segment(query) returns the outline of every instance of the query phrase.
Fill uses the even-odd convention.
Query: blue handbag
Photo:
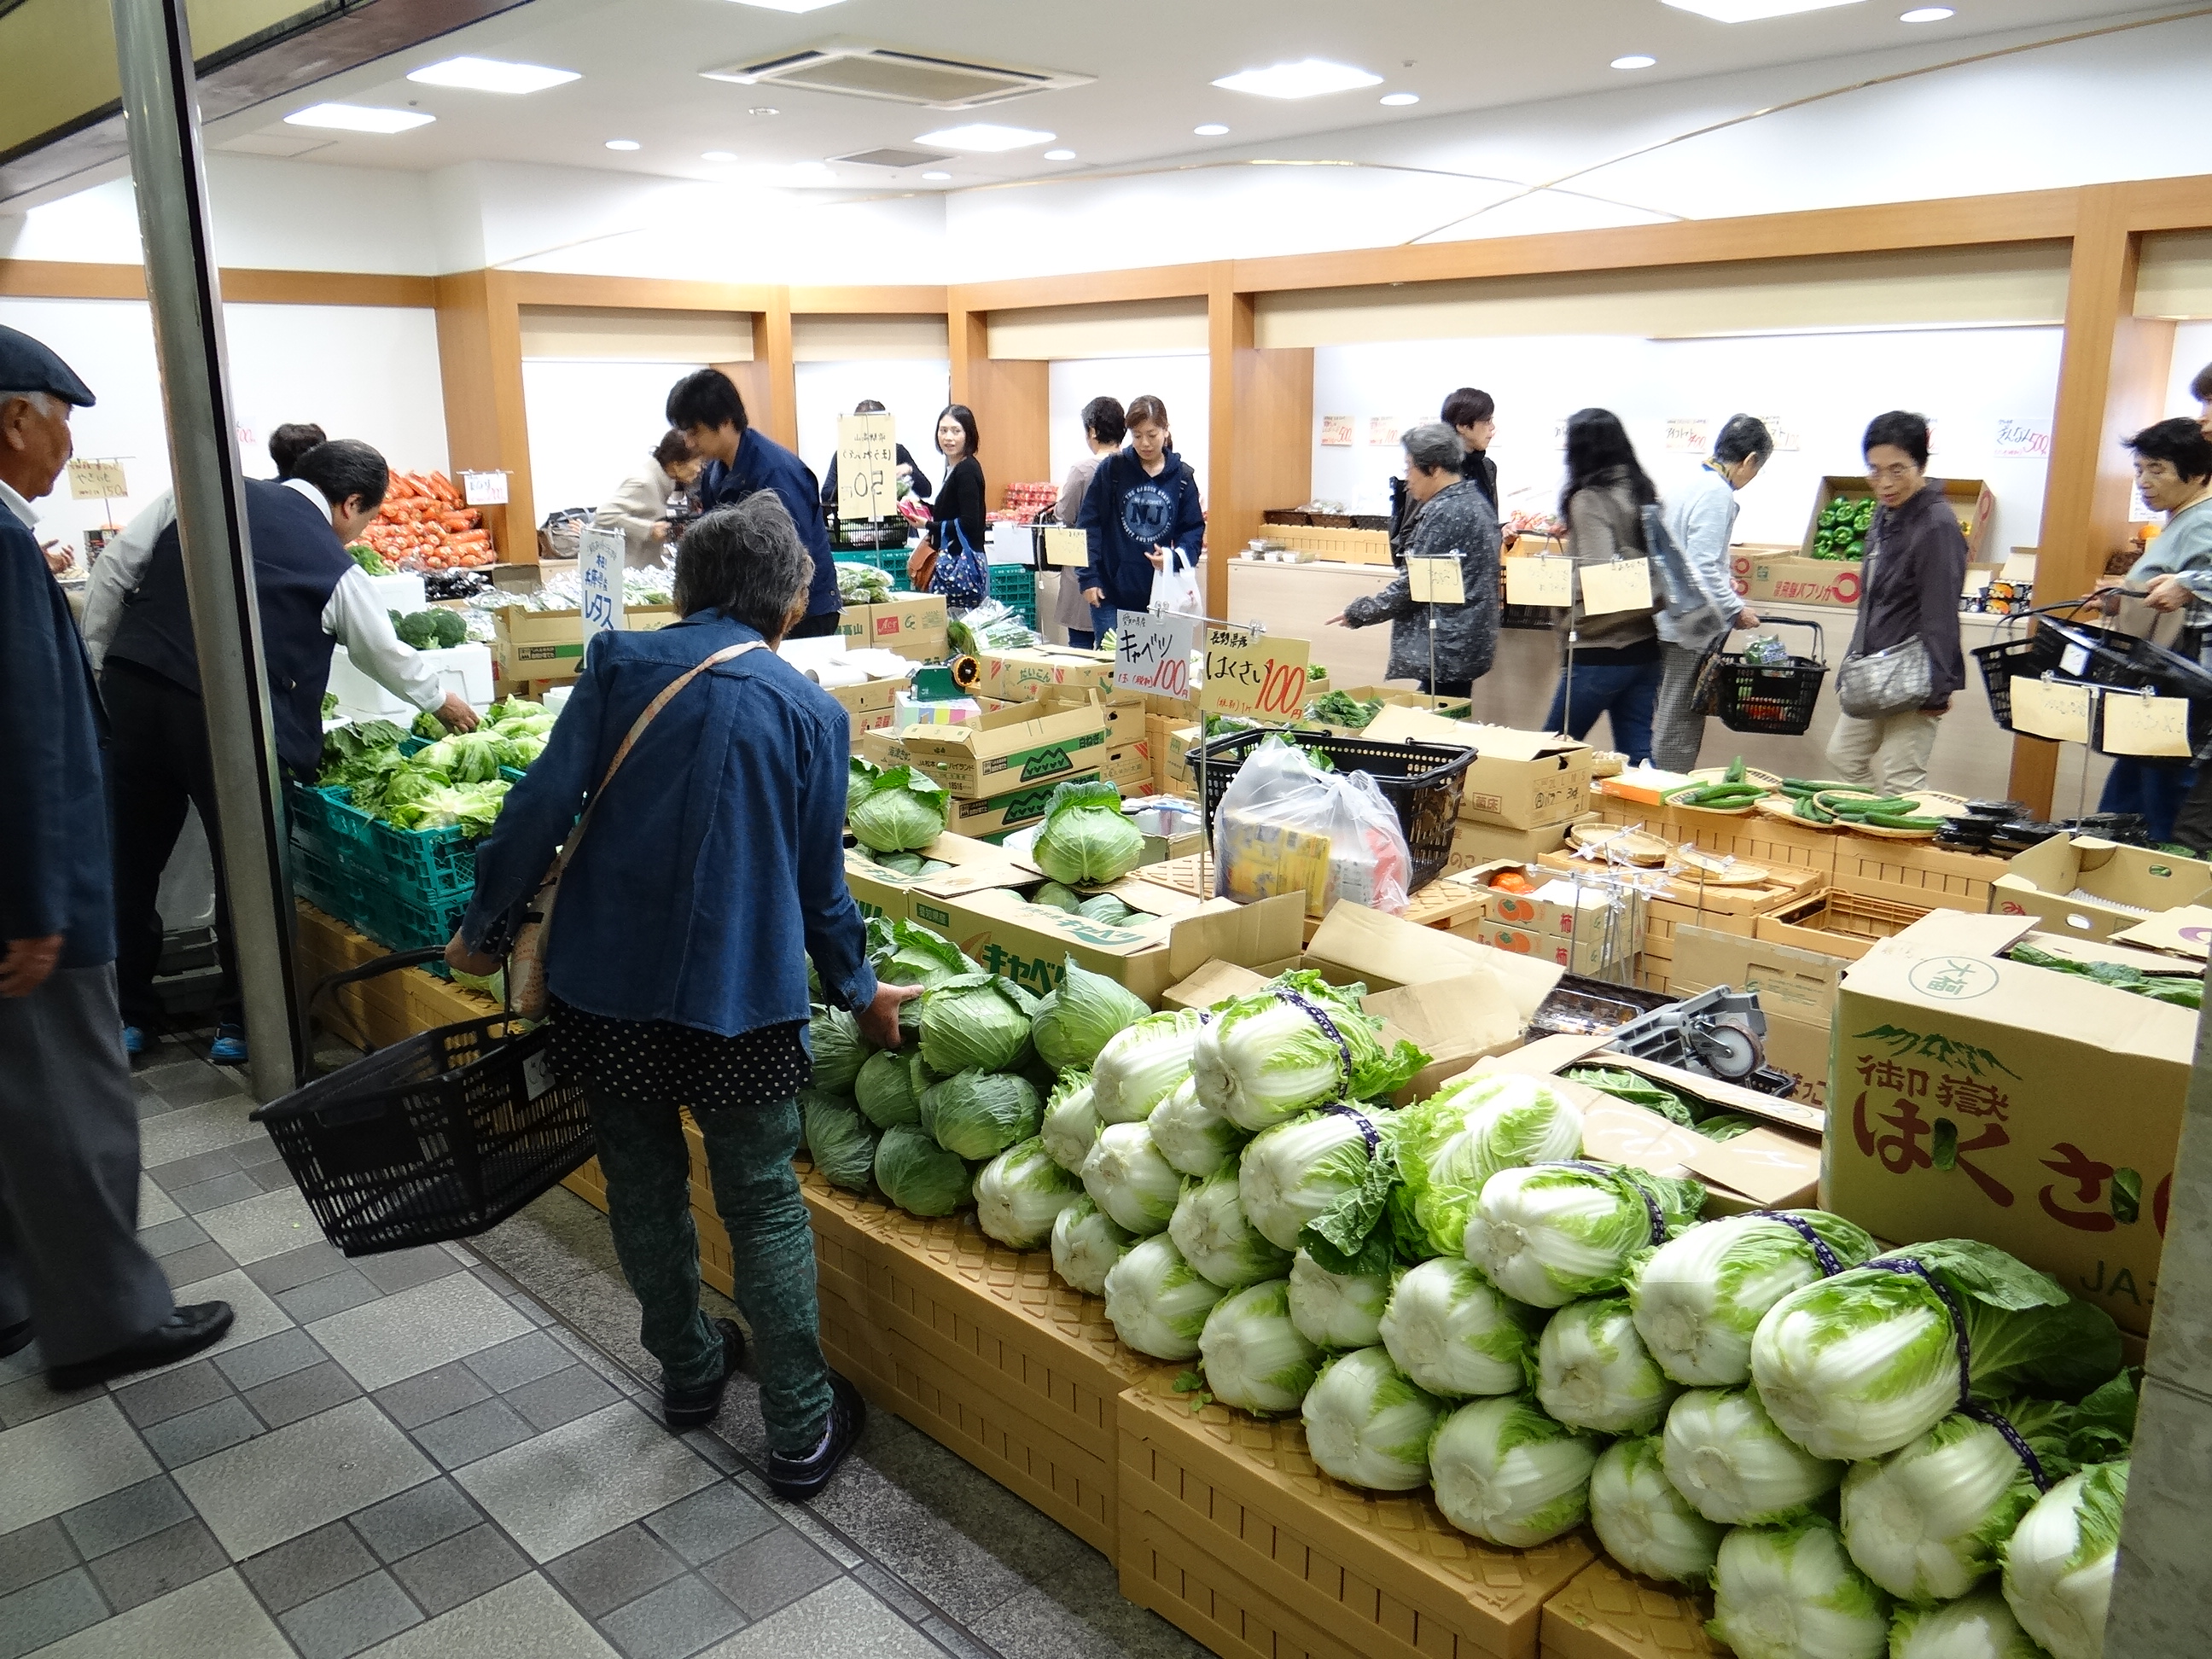
[[[939,528],[950,532],[950,544],[940,547],[927,591],[945,596],[949,609],[957,611],[980,605],[988,593],[988,580],[982,558],[969,542],[958,519],[946,519]]]

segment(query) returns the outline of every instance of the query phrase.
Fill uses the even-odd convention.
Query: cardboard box
[[[1931,907],[1902,904],[1854,893],[1831,890],[1755,919],[1754,937],[1772,945],[1794,947],[1801,951],[1849,961],[1863,958],[1881,939],[1894,936],[1929,913]]]
[[[856,738],[864,731],[889,729],[893,725],[895,703],[908,683],[904,678],[896,677],[871,679],[864,684],[823,688],[848,711],[853,736]]]
[[[1196,776],[1195,768],[1189,757],[1189,751],[1200,740],[1200,728],[1197,724],[1170,728],[1164,761],[1167,776],[1172,781],[1194,783]]]
[[[978,668],[977,695],[1008,701],[1021,701],[1034,697],[1048,688],[1112,690],[1114,653],[1073,650],[1062,647],[1038,647],[981,653],[976,659]]]
[[[1459,815],[1464,820],[1523,830],[1568,822],[1585,810],[1595,755],[1588,744],[1557,735],[1449,720],[1416,709],[1387,706],[1364,734],[1378,742],[1414,741],[1475,748],[1478,757],[1466,772]]]
[[[1470,703],[1468,698],[1436,696],[1398,687],[1370,685],[1348,689],[1344,695],[1361,702],[1380,701],[1386,705],[1429,712],[1455,721],[1467,720],[1470,715]],[[1325,683],[1318,689],[1322,691],[1339,689]]]
[[[1265,1422],[1215,1404],[1194,1413],[1188,1396],[1174,1394],[1170,1368],[1121,1396],[1118,1489],[1122,1537],[1137,1544],[1123,1568],[1124,1588],[1172,1620],[1206,1611],[1219,1595],[1262,1614],[1256,1632],[1231,1613],[1185,1627],[1222,1653],[1316,1659],[1536,1659],[1541,1606],[1594,1558],[1580,1530],[1529,1551],[1491,1547],[1449,1526],[1425,1492],[1388,1494],[1360,1491],[1322,1475],[1308,1457],[1302,1425],[1294,1418]],[[1158,1585],[1194,1574],[1206,1589],[1161,1596]]]
[[[1826,1102],[1832,1024],[1837,984],[1850,959],[1698,927],[1683,927],[1674,935],[1670,989],[1683,998],[1720,985],[1757,993],[1767,1023],[1766,1062],[1800,1079],[1792,1097],[1823,1106]]]
[[[899,729],[895,723],[892,726],[864,730],[854,734],[853,752],[860,758],[879,767],[886,768],[907,763]]]
[[[540,683],[573,680],[580,671],[584,650],[580,610],[533,611],[510,605],[493,613],[493,661],[497,676],[502,681]],[[666,626],[678,620],[673,605],[627,608],[623,615],[623,627],[630,631],[648,631]]]
[[[1501,996],[1497,975],[1481,972],[1370,994],[1362,1001],[1364,1011],[1384,1019],[1386,1045],[1404,1037],[1431,1055],[1431,1060],[1394,1096],[1394,1103],[1402,1106],[1424,1098],[1485,1058],[1521,1047],[1530,1012],[1511,996]]]
[[[1970,562],[1978,556],[1994,513],[1994,496],[1983,481],[1970,479],[1931,479],[1954,512],[1967,544]],[[1818,488],[1805,536],[1796,550],[1810,562],[1838,562],[1811,560],[1821,514],[1838,497],[1858,501],[1873,498],[1872,483],[1862,474],[1824,476]]]
[[[1711,1611],[1711,1594],[1632,1576],[1602,1555],[1544,1605],[1541,1630],[1542,1659],[1702,1659],[1729,1653],[1704,1627]]]
[[[1025,707],[987,712],[975,723],[953,726],[917,726],[905,730],[901,739],[909,764],[927,772],[958,799],[980,801],[1101,768],[1106,753],[1106,723],[1101,708],[1086,702],[1034,714]]]
[[[1152,776],[1152,752],[1148,744],[1139,738],[1115,747],[1109,747],[1099,768],[1100,774],[1106,781],[1118,785],[1141,785],[1149,790]]]
[[[1514,1009],[1524,1030],[1542,1001],[1556,987],[1564,971],[1555,964],[1493,949],[1467,931],[1426,927],[1359,906],[1339,905],[1323,920],[1305,948],[1305,963],[1334,984],[1363,983],[1370,993],[1477,975],[1492,981],[1496,997]]]
[[[1564,848],[1573,821],[1522,830],[1471,822],[1462,817],[1455,825],[1452,847],[1443,873],[1454,875],[1486,865],[1504,863],[1531,864]]]
[[[1139,796],[1125,801],[1124,811],[1138,826],[1144,837],[1139,868],[1198,854],[1205,849],[1202,821],[1193,801],[1173,796]]]
[[[2163,913],[2145,922],[2112,936],[2114,945],[2130,945],[2203,963],[2212,945],[2212,909],[2203,906],[2184,906]]]
[[[2126,847],[2089,836],[2060,835],[2010,859],[2005,873],[1993,883],[1988,908],[1997,915],[2033,917],[2050,931],[2082,939],[2101,939],[2136,927],[2159,913],[2212,901],[2212,864],[2140,848]]]
[[[1990,907],[1990,890],[1996,879],[2007,872],[2007,860],[1993,855],[1948,849],[1927,841],[1886,839],[1849,833],[1832,836],[1832,880],[1837,889],[1899,903],[1985,913]]]
[[[967,890],[985,886],[1018,884],[1036,880],[1034,871],[997,846],[957,834],[945,833],[919,851],[919,857],[951,865],[952,869],[925,877],[906,878],[877,862],[855,844],[843,849],[847,884],[865,917],[882,916],[892,920],[914,921],[914,896],[922,887],[940,893]]]
[[[946,604],[943,596],[904,594],[884,603],[865,607],[867,626],[863,642],[870,647],[890,650],[916,661],[940,661],[948,653]]]
[[[2072,1293],[2106,1309],[2125,1331],[2148,1334],[2197,1023],[2197,1012],[2004,957],[2021,939],[2058,951],[2081,948],[2054,935],[2037,935],[2028,917],[1935,911],[1845,969],[1839,984],[1822,1203],[1887,1240],[1967,1236],[1988,1242],[2052,1274]],[[2102,947],[2153,971],[2172,967],[2172,958]]]
[[[1056,787],[1062,783],[1099,781],[1099,774],[1094,768],[1067,776],[1050,778],[982,799],[966,799],[955,796],[948,801],[948,829],[972,838],[990,840],[1042,821]],[[903,738],[891,746],[891,752],[902,757],[905,751]]]
[[[1738,593],[1754,605],[1760,602],[1804,604],[1856,607],[1863,583],[1863,562],[1820,559],[1791,552],[1776,556],[1732,557],[1732,582]]]

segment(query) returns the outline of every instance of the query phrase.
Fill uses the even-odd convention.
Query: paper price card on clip
[[[502,471],[463,471],[461,477],[465,504],[473,507],[507,504],[509,499],[509,482],[507,473]]]
[[[1407,560],[1409,597],[1417,603],[1463,605],[1466,596],[1461,561],[1455,557],[1413,557]]]
[[[2150,757],[2186,757],[2191,751],[2188,732],[2188,702],[2185,699],[2137,696],[2108,692],[2102,700],[2102,748],[2108,753]]]
[[[1189,661],[1198,626],[1195,618],[1180,615],[1122,611],[1117,613],[1114,680],[1115,689],[1179,698],[1188,695]]]
[[[1047,526],[1044,530],[1045,559],[1048,566],[1064,568],[1079,568],[1089,564],[1088,537],[1083,530],[1065,526]]]
[[[1648,559],[1637,558],[1583,566],[1580,569],[1584,615],[1595,616],[1634,611],[1650,611],[1654,604]]]
[[[71,500],[109,499],[128,495],[123,468],[118,462],[74,458],[67,464]]]
[[[841,415],[838,418],[838,512],[841,519],[874,520],[890,518],[896,513],[898,496],[897,460],[894,417],[887,412],[864,415]]]
[[[1303,714],[1310,645],[1307,641],[1258,634],[1248,628],[1212,623],[1205,624],[1205,678],[1198,696],[1201,712],[1287,721]]]
[[[1503,561],[1508,604],[1563,608],[1572,603],[1574,567],[1570,557],[1544,555],[1507,558]]]
[[[626,539],[620,531],[588,527],[580,532],[578,553],[582,639],[587,647],[597,633],[623,629]]]
[[[2013,722],[2015,731],[2054,740],[2086,743],[2088,739],[2090,691],[2086,686],[2016,676],[2009,683]]]

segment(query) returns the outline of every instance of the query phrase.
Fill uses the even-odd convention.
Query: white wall
[[[851,413],[856,403],[872,398],[884,404],[893,418],[897,441],[905,446],[933,486],[941,483],[948,469],[933,439],[936,422],[949,397],[949,360],[886,359],[854,362],[811,362],[795,364],[796,405],[800,455],[819,479],[824,478],[836,452],[838,416]],[[987,433],[982,457],[988,478],[990,449]]]
[[[2197,400],[2191,396],[2191,386],[2195,376],[2212,362],[2212,321],[2196,321],[2177,325],[2173,348],[2171,380],[2165,410],[2170,415],[2195,413]]]
[[[1152,357],[1127,357],[1054,361],[1048,365],[1049,452],[1053,481],[1059,483],[1073,463],[1088,454],[1080,410],[1093,397],[1114,396],[1126,406],[1140,395],[1158,396],[1168,409],[1175,450],[1194,470],[1202,494],[1207,486],[1210,449],[1210,357],[1202,354]]]
[[[595,507],[609,498],[625,480],[641,471],[667,427],[664,416],[666,396],[676,382],[701,364],[613,360],[525,359],[522,368],[533,495],[539,520],[556,510],[572,507]]]
[[[2019,328],[1667,341],[1588,337],[1418,342],[1316,349],[1313,495],[1364,513],[1387,511],[1387,479],[1403,466],[1400,448],[1367,443],[1370,416],[1388,416],[1400,427],[1434,417],[1445,393],[1462,384],[1486,389],[1498,402],[1498,433],[1493,447],[1506,511],[1553,506],[1561,477],[1557,423],[1586,404],[1611,408],[1624,419],[1644,465],[1662,489],[1695,468],[1699,458],[1666,448],[1667,422],[1676,417],[1704,418],[1713,432],[1735,411],[1781,418],[1784,447],[1741,498],[1738,540],[1782,544],[1802,539],[1820,477],[1862,471],[1858,440],[1872,416],[1897,406],[1928,414],[1937,428],[1931,472],[1987,481],[1997,507],[1986,549],[2036,544],[2046,465],[2041,460],[1996,457],[1998,420],[2018,420],[2048,433],[2055,399],[2060,331]],[[1354,447],[1323,447],[1319,441],[1322,416],[1352,415]]]
[[[316,421],[332,435],[358,437],[374,445],[401,471],[445,467],[448,459],[433,313],[428,310],[232,304],[225,308],[234,416],[240,428],[241,465],[248,477],[273,477],[265,446],[273,427],[289,421]],[[69,362],[100,399],[72,419],[77,453],[93,458],[121,457],[131,495],[112,504],[118,523],[170,487],[170,459],[149,309],[143,301],[0,299],[0,321],[43,340]],[[103,520],[103,503],[68,500],[66,479],[40,507],[46,532],[76,538]]]

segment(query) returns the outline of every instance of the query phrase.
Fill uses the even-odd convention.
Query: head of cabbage
[[[1847,1556],[1833,1522],[1824,1516],[1808,1516],[1775,1528],[1736,1527],[1723,1538],[1717,1552],[1713,1579],[1715,1613],[1707,1628],[1733,1648],[1739,1659],[1879,1659],[1888,1651],[1891,1599],[1861,1575]]]
[[[1142,1000],[1111,978],[1084,969],[1071,957],[1066,960],[1060,984],[1039,1001],[1032,1023],[1033,1039],[1038,1056],[1058,1071],[1088,1070],[1109,1040],[1147,1016],[1149,1011]]]
[[[1891,1626],[1890,1659],[2051,1659],[2048,1652],[2023,1630],[1997,1587],[1989,1587],[1955,1601],[1930,1607],[1910,1607],[1899,1608]]]
[[[1644,1435],[1656,1429],[1680,1387],[1662,1374],[1638,1336],[1626,1297],[1616,1295],[1571,1303],[1551,1316],[1538,1343],[1538,1397],[1548,1413],[1566,1425],[1602,1433]]]
[[[1752,1337],[1766,1310],[1787,1294],[1825,1275],[1829,1265],[1856,1267],[1875,1255],[1875,1241],[1855,1224],[1822,1211],[1808,1210],[1726,1217],[1692,1226],[1638,1261],[1627,1285],[1638,1332],[1660,1369],[1678,1382],[1698,1386],[1740,1385],[1749,1379]]]
[[[1283,1250],[1306,1248],[1323,1264],[1340,1271],[1373,1270],[1362,1254],[1382,1218],[1395,1170],[1394,1151],[1396,1113],[1346,1107],[1316,1112],[1269,1127],[1244,1147],[1238,1162],[1246,1214],[1262,1235]],[[1344,1223],[1330,1235],[1308,1232],[1327,1215]]]
[[[1132,1233],[1147,1237],[1166,1230],[1180,1197],[1181,1178],[1158,1153],[1146,1123],[1112,1123],[1103,1127],[1081,1167],[1080,1176],[1091,1198],[1107,1216]]]
[[[1429,1445],[1444,1405],[1400,1371],[1385,1350],[1377,1346],[1343,1353],[1328,1362],[1308,1390],[1301,1407],[1310,1455],[1324,1473],[1352,1485],[1375,1491],[1412,1491],[1430,1478]]]
[[[968,1165],[958,1156],[942,1148],[917,1126],[900,1126],[886,1131],[878,1144],[874,1169],[877,1183],[895,1206],[924,1218],[951,1214],[969,1198],[970,1179]]]
[[[1638,1253],[1662,1242],[1695,1217],[1704,1202],[1704,1188],[1695,1181],[1673,1179],[1622,1166],[1562,1163],[1509,1167],[1489,1176],[1466,1224],[1463,1252],[1500,1290],[1533,1306],[1553,1308],[1619,1287]]]
[[[1722,1525],[1774,1525],[1795,1519],[1835,1490],[1845,1474],[1842,1462],[1817,1458],[1782,1432],[1765,1410],[1754,1389],[1691,1389],[1674,1400],[1660,1439],[1662,1459],[1669,1480],[1703,1516]]]
[[[1206,1319],[1226,1292],[1192,1268],[1168,1237],[1157,1235],[1137,1243],[1108,1271],[1103,1283],[1107,1314],[1122,1343],[1138,1352],[1159,1359],[1181,1360],[1197,1356]]]
[[[1152,1109],[1146,1121],[1158,1147],[1173,1167],[1186,1176],[1201,1178],[1231,1163],[1248,1136],[1206,1107],[1198,1097],[1194,1079],[1187,1077]]]
[[[1092,1066],[1093,1104],[1103,1123],[1114,1124],[1141,1121],[1190,1073],[1192,1042],[1200,1026],[1200,1015],[1187,1010],[1158,1012],[1140,1018],[1111,1037],[1101,1048]]]
[[[1309,970],[1285,973],[1265,990],[1217,1006],[1193,1042],[1192,1068],[1201,1102],[1248,1133],[1263,1130],[1334,1100],[1387,1099],[1431,1058],[1403,1040],[1386,1050],[1381,1040],[1383,1022],[1360,1008],[1363,986],[1336,988]]]
[[[942,784],[907,766],[880,769],[855,757],[850,763],[846,818],[848,827],[860,843],[878,853],[906,852],[926,847],[945,831],[949,800]]]
[[[1469,1074],[1454,1079],[1435,1095],[1407,1109],[1401,1118],[1399,1155],[1406,1192],[1425,1254],[1452,1257],[1462,1253],[1467,1224],[1486,1181],[1501,1169],[1576,1158],[1581,1152],[1582,1118],[1578,1107],[1542,1079],[1516,1074]]]
[[[1287,1274],[1291,1254],[1274,1246],[1252,1228],[1241,1205],[1238,1174],[1234,1164],[1224,1165],[1206,1177],[1186,1182],[1170,1222],[1169,1234],[1188,1261],[1206,1277],[1226,1289],[1236,1290]]]
[[[841,1008],[818,1003],[813,1008],[807,1038],[812,1060],[812,1087],[834,1094],[850,1095],[868,1052],[854,1015]]]
[[[2003,1547],[2002,1594],[2021,1627],[2057,1659],[2100,1659],[2130,1465],[2124,1461],[2093,1465],[2062,1480],[2037,1500]]]
[[[1725,1528],[1700,1516],[1665,1476],[1658,1440],[1650,1437],[1618,1439],[1600,1455],[1590,1477],[1589,1500],[1592,1526],[1609,1555],[1632,1572],[1656,1579],[1701,1583],[1710,1577]]]
[[[1429,1452],[1437,1505],[1454,1526],[1480,1539],[1511,1548],[1532,1548],[1580,1525],[1588,1514],[1589,1482],[1603,1441],[1551,1419],[1534,1397],[1526,1394],[1480,1399],[1454,1411],[1437,1429]]]
[[[960,974],[940,981],[920,999],[921,1054],[933,1070],[944,1077],[965,1070],[999,1072],[1018,1068],[1034,1057],[1030,1032],[1035,1000],[1009,981],[994,974]]]
[[[1037,1133],[1042,1109],[1036,1090],[1026,1079],[1018,1075],[965,1071],[928,1086],[920,1098],[920,1127],[942,1146],[966,1160],[985,1159]]]
[[[1061,1075],[1045,1104],[1040,1133],[1048,1152],[1064,1169],[1079,1176],[1101,1128],[1092,1105],[1091,1076],[1087,1071],[1071,1071]]]
[[[1243,1410],[1264,1414],[1297,1411],[1315,1379],[1322,1356],[1303,1335],[1288,1313],[1288,1280],[1274,1278],[1232,1292],[1212,1308],[1200,1334],[1200,1353],[1207,1389],[1219,1401]]]
[[[1102,781],[1062,783],[1054,791],[1030,853],[1036,866],[1054,880],[1067,884],[1102,884],[1117,879],[1138,865],[1143,855],[1143,835],[1124,812],[1119,787]]]
[[[866,1192],[870,1183],[876,1152],[876,1133],[850,1103],[838,1097],[806,1089],[800,1097],[802,1124],[808,1152],[817,1169],[834,1185],[855,1192]]]
[[[1137,1238],[1099,1210],[1092,1200],[1086,1195],[1060,1212],[1052,1226],[1051,1249],[1054,1272],[1067,1285],[1086,1295],[1103,1296],[1106,1275],[1135,1243]]]
[[[1544,1317],[1540,1312],[1502,1296],[1466,1261],[1439,1258],[1421,1262],[1399,1275],[1378,1326],[1380,1339],[1399,1368],[1429,1392],[1449,1398],[1518,1393],[1528,1386]]]
[[[1293,1257],[1289,1279],[1289,1311],[1295,1325],[1316,1346],[1330,1351],[1372,1347],[1381,1342],[1380,1325],[1392,1288],[1388,1273],[1337,1273],[1323,1267],[1303,1248]]]
[[[975,1177],[973,1190],[977,1205],[979,1224],[987,1235],[1012,1249],[1027,1251],[1048,1243],[1060,1213],[1085,1196],[1080,1181],[1053,1161],[1040,1139],[1030,1138],[1011,1146],[994,1158]]]
[[[928,928],[906,920],[873,917],[866,924],[869,960],[879,981],[892,984],[930,988],[955,976],[982,973],[982,969],[945,937]]]
[[[885,1049],[870,1054],[859,1071],[853,1086],[854,1097],[861,1113],[879,1130],[920,1121],[919,1097],[912,1086],[912,1056]]]

